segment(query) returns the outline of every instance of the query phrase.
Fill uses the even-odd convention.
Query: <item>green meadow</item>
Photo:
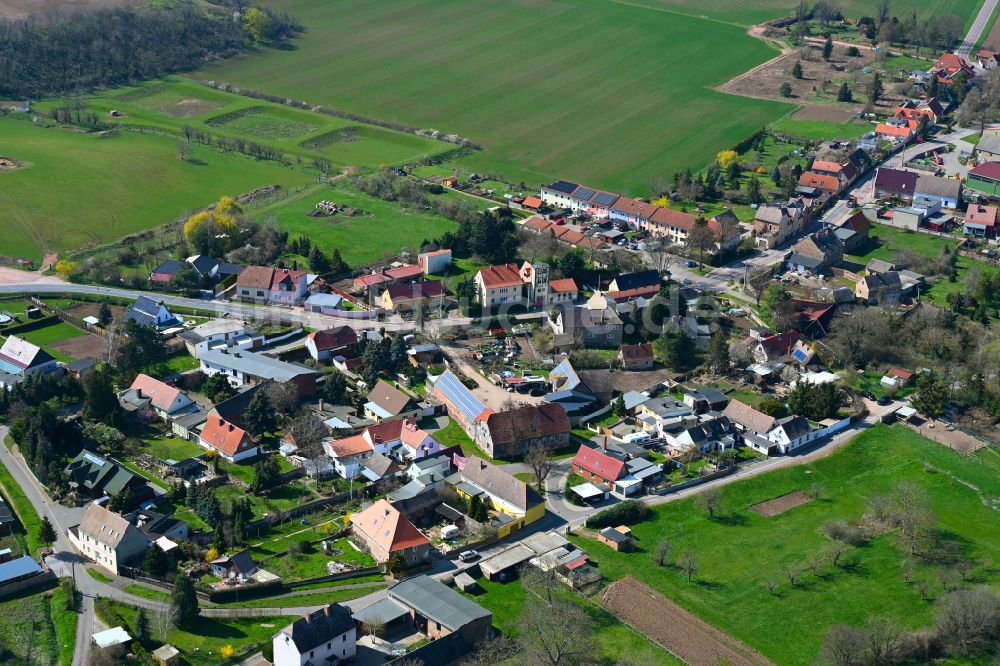
[[[974,565],[969,579],[955,584],[969,586],[1000,583],[995,563],[1000,543],[1000,473],[997,454],[988,449],[968,457],[931,441],[906,427],[877,425],[826,458],[724,486],[722,508],[713,520],[690,499],[656,506],[650,519],[631,527],[637,538],[637,551],[618,554],[595,540],[574,536],[598,564],[607,580],[632,574],[711,623],[757,648],[777,664],[812,664],[830,627],[838,622],[861,627],[870,615],[895,618],[908,630],[932,625],[935,599],[943,594],[949,566],[938,559],[909,558],[894,531],[877,537],[855,549],[848,565],[836,567],[826,562],[814,575],[805,564],[830,541],[822,527],[829,520],[857,521],[864,515],[866,498],[873,492],[887,492],[899,481],[916,482],[928,492],[935,517],[939,552],[947,545]],[[816,483],[823,485],[819,498],[770,518],[750,510],[751,505],[792,492],[807,490]],[[699,564],[691,583],[678,567],[656,567],[651,557],[661,537],[671,540],[674,556],[693,551]],[[782,573],[786,565],[799,565],[805,570],[793,586]],[[911,566],[910,582],[905,581],[903,566]],[[766,588],[769,578],[777,582],[773,593]]]
[[[485,0],[392,0],[378,3],[348,0],[333,5],[323,0],[278,0],[272,6],[292,12],[307,28],[290,50],[263,50],[208,66],[191,77],[258,89],[365,116],[456,133],[484,146],[484,150],[462,160],[461,165],[482,171],[494,171],[536,186],[541,180],[562,176],[637,194],[645,192],[652,175],[668,175],[686,166],[700,168],[718,153],[791,109],[783,103],[730,96],[710,89],[778,53],[769,46],[745,35],[745,28],[604,0],[496,3]]]
[[[187,212],[209,204],[223,195],[237,195],[272,183],[291,188],[315,180],[311,175],[272,163],[195,146],[186,160],[178,159],[175,138],[134,131],[120,131],[105,137],[65,129],[40,127],[23,120],[0,118],[0,152],[24,165],[16,170],[0,172],[0,234],[3,238],[2,253],[40,259],[44,251],[64,251],[107,242],[175,220]]]

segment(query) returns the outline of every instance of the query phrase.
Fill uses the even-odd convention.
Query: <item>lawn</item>
[[[354,266],[382,258],[386,251],[397,253],[404,247],[419,249],[422,241],[437,238],[445,232],[457,230],[458,224],[430,211],[418,210],[372,197],[358,190],[346,182],[341,181],[331,185],[317,185],[307,189],[302,194],[254,212],[257,217],[269,220],[279,230],[289,232],[291,237],[306,236],[323,250],[329,252],[337,248],[346,262]],[[340,205],[352,207],[357,213],[352,216],[342,212],[332,217],[314,218],[307,215],[321,200],[331,200]],[[457,197],[462,195],[449,193],[437,196]],[[487,207],[487,202],[471,200],[480,202],[483,208]]]
[[[38,261],[46,250],[64,251],[113,240],[171,221],[186,212],[213,202],[223,194],[236,195],[267,184],[298,185],[312,180],[308,175],[274,164],[194,146],[188,160],[177,160],[176,139],[127,131],[103,137],[63,129],[34,127],[30,122],[0,118],[4,155],[27,165],[2,174],[3,185],[0,189],[0,208],[5,214],[0,226],[5,254],[29,257]]]
[[[849,122],[845,123],[835,123],[811,120],[796,120],[789,118],[784,118],[770,125],[771,130],[780,134],[812,140],[825,140],[837,138],[844,139],[855,139],[872,130],[871,124]]]
[[[485,148],[456,162],[461,169],[502,174],[508,182],[524,181],[532,188],[548,178],[564,177],[635,195],[648,194],[649,179],[688,167],[702,169],[717,153],[788,112],[788,104],[728,96],[711,88],[778,54],[768,44],[746,36],[744,27],[604,0],[538,0],[528,7],[484,0],[401,0],[385,3],[349,0],[332,5],[324,0],[278,0],[273,6],[293,13],[307,28],[290,49],[266,49],[213,64],[191,76],[200,80],[215,80],[337,108],[355,114],[456,133]],[[539,39],[538,26],[557,26],[549,38]],[[771,17],[791,10],[785,2]],[[594,159],[595,140],[600,142],[600,159]]]
[[[145,373],[158,378],[165,377],[172,374],[185,372],[199,367],[199,361],[195,358],[184,353],[180,353],[172,356],[165,361],[144,368]]]
[[[997,461],[966,457],[926,439],[904,426],[876,426],[836,453],[810,464],[776,471],[724,487],[723,506],[717,519],[711,520],[688,499],[655,507],[651,520],[631,526],[639,544],[636,552],[617,554],[594,540],[577,536],[573,539],[587,549],[609,580],[632,574],[692,611],[758,649],[778,664],[812,663],[828,629],[835,623],[862,625],[868,616],[894,616],[910,629],[930,625],[934,612],[933,600],[941,595],[943,566],[914,557],[912,583],[903,582],[902,568],[906,555],[893,533],[876,538],[855,552],[853,565],[839,569],[826,564],[816,576],[807,572],[793,588],[782,576],[783,565],[804,563],[829,541],[820,528],[831,519],[857,520],[863,515],[866,498],[873,492],[887,492],[897,480],[913,481],[928,491],[941,537],[956,545],[961,556],[975,562],[993,558],[1000,545],[1000,526],[994,506],[1000,491]],[[821,498],[769,519],[750,510],[747,506],[816,484],[824,486]],[[691,584],[677,568],[657,568],[650,556],[660,538],[671,539],[674,553],[693,552],[698,558],[698,570]],[[977,567],[972,584],[997,583],[997,571],[990,566]],[[927,581],[930,600],[922,600],[915,581]],[[779,581],[774,595],[769,594],[765,584],[769,577]],[[767,629],[781,625],[780,633]]]
[[[17,334],[17,336],[43,348],[58,360],[65,362],[72,361],[70,357],[52,348],[50,345],[86,335],[85,332],[63,321],[58,321],[47,326],[26,332]]]
[[[167,460],[172,459],[178,461],[201,455],[206,450],[192,442],[176,437],[164,437],[144,440],[143,451],[161,460]]]
[[[589,638],[588,645],[601,663],[655,664],[672,666],[683,663],[638,633],[632,630],[598,605],[581,597],[567,588],[559,588],[556,593],[560,599],[578,604],[586,610],[593,623],[593,632]],[[480,578],[478,582],[483,591],[466,595],[493,613],[493,625],[505,633],[518,634],[518,620],[529,594],[519,581],[503,584]],[[510,663],[522,663],[516,659]]]
[[[102,572],[93,567],[84,567],[90,577],[99,582],[103,583],[108,584],[112,582],[112,578],[108,576]]]
[[[339,603],[349,601],[385,589],[385,585],[374,585],[369,587],[337,590],[275,598],[265,598],[248,601],[223,604],[222,606],[228,608],[276,608],[314,606],[332,603]]]
[[[270,491],[268,498],[252,494],[245,490],[234,485],[227,485],[216,487],[215,494],[220,502],[230,502],[235,499],[249,498],[255,519],[261,518],[263,514],[287,511],[291,509],[314,499],[312,491],[300,482],[291,482]]]
[[[8,663],[48,666],[55,664],[67,666],[72,663],[73,648],[75,643],[76,613],[64,610],[65,597],[60,589],[42,591],[34,590],[23,592],[0,601],[0,642],[7,650]]]
[[[41,520],[36,510],[19,485],[14,479],[4,464],[0,461],[0,490],[16,516],[20,525],[20,532],[15,528],[15,534],[19,535],[23,534],[24,539],[29,550],[33,553],[42,547],[37,538],[41,525]],[[10,447],[9,436],[4,443]]]
[[[288,550],[288,541],[271,542],[251,549],[252,554],[260,566],[280,577],[286,582],[320,577],[330,575],[325,565],[330,561],[335,561],[350,565],[354,568],[365,568],[375,566],[375,560],[366,553],[356,550],[345,536],[331,543],[331,547],[340,552],[336,555],[324,552],[318,544],[308,546],[309,550],[298,555],[287,554],[280,556],[274,555]],[[311,537],[306,534],[301,537],[289,539],[297,541],[312,541]]]
[[[165,602],[169,602],[170,598],[170,593],[142,585],[136,584],[128,584],[123,589],[124,592],[139,597],[155,601]]]
[[[241,619],[223,619],[207,617],[199,617],[191,632],[172,627],[167,636],[167,642],[177,648],[189,663],[207,666],[215,666],[230,662],[221,656],[220,649],[229,644],[235,649],[237,655],[243,654],[252,648],[258,648],[265,641],[270,641],[274,634],[295,619],[288,616],[263,616]],[[134,627],[137,610],[133,607],[118,602],[108,601],[108,605],[122,617],[130,627]]]
[[[481,449],[476,444],[458,424],[453,419],[449,418],[449,423],[446,427],[431,433],[434,439],[440,442],[443,447],[460,446],[464,456],[476,456],[488,460],[493,460],[496,462],[510,462],[498,459],[492,459]]]
[[[167,77],[162,79],[99,94],[87,100],[87,106],[109,121],[126,125],[154,128],[180,135],[184,125],[209,132],[214,136],[238,137],[274,146],[287,154],[306,158],[323,157],[339,167],[348,166],[367,168],[406,163],[455,149],[454,144],[371,125],[215,90],[186,78]],[[124,115],[112,120],[108,115],[113,108]]]

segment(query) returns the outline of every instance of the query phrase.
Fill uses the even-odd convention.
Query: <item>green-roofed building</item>
[[[153,493],[146,479],[113,461],[100,455],[84,449],[72,460],[64,471],[68,475],[70,488],[83,497],[99,498],[105,496],[113,497],[132,490],[137,501],[142,501],[152,497]]]

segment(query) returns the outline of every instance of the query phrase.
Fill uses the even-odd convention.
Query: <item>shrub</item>
[[[590,517],[586,522],[587,528],[601,528],[610,526],[629,525],[639,522],[647,517],[650,509],[642,502],[635,500],[626,500],[618,504],[602,511]]]
[[[864,543],[868,539],[864,529],[858,526],[850,525],[842,520],[833,520],[827,522],[824,526],[824,530],[828,537],[835,540],[844,542],[856,546]]]

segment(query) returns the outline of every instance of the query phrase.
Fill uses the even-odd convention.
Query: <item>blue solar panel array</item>
[[[566,194],[570,194],[577,189],[578,185],[569,181],[559,180],[548,186],[549,190],[561,192]]]
[[[801,349],[795,349],[792,353],[793,357],[797,360],[801,362],[805,362],[807,357],[805,351]]]
[[[595,190],[581,186],[574,194],[572,198],[580,200],[587,201],[597,192]]]
[[[595,205],[605,207],[611,206],[617,199],[618,195],[605,192],[601,192],[594,197],[592,201]]]
[[[451,371],[445,371],[435,383],[435,388],[441,391],[447,400],[460,410],[464,417],[469,421],[475,420],[486,408],[460,381]]]

